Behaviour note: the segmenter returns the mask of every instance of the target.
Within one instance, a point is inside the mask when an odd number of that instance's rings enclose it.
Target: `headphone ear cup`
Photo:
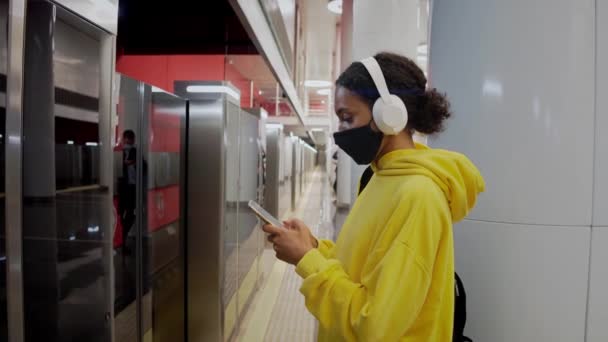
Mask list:
[[[372,108],[372,111],[373,119],[377,127],[385,134],[383,127],[385,126],[383,116],[384,104],[383,100],[380,98],[375,101],[375,102]]]
[[[398,96],[394,95],[390,95],[390,103],[386,103],[381,97],[374,104],[372,111],[374,121],[380,130],[386,135],[395,135],[401,132],[406,127],[408,119],[408,114],[406,106]]]

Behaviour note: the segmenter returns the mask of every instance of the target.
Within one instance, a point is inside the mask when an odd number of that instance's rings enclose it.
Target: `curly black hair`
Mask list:
[[[406,129],[427,134],[432,134],[440,132],[444,129],[444,120],[451,116],[450,104],[445,95],[434,89],[426,89],[427,80],[423,72],[413,61],[406,57],[393,53],[383,52],[374,56],[382,70],[390,93],[399,96],[407,106],[409,118]],[[353,92],[363,99],[371,108],[380,95],[371,77],[361,62],[353,62],[337,79],[336,84]]]

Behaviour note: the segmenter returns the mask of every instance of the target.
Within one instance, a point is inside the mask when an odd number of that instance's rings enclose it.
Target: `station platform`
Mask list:
[[[232,341],[254,341],[277,342],[291,341],[298,342],[311,342],[316,340],[316,320],[305,308],[304,297],[298,292],[303,280],[295,272],[295,267],[275,259],[271,270],[261,286],[259,292],[252,302],[246,314],[237,334],[233,337]],[[335,229],[333,221],[335,210],[332,199],[332,192],[326,174],[318,169],[313,176],[313,180],[306,190],[297,209],[286,214],[284,218],[293,217],[299,218],[308,224],[314,235],[321,239],[333,239],[335,235]],[[272,249],[266,249],[264,258],[275,258]]]

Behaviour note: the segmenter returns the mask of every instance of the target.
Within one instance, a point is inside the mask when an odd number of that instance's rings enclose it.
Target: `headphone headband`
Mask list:
[[[370,75],[381,97],[376,100],[372,108],[372,113],[374,121],[379,129],[386,135],[396,135],[406,127],[408,119],[408,113],[404,102],[399,96],[390,93],[384,76],[381,68],[377,60],[373,56],[360,61],[364,66]]]
[[[385,102],[390,103],[390,93],[380,66],[376,59],[373,57],[369,57],[361,61],[361,62],[367,70],[375,84],[378,90],[380,95]]]

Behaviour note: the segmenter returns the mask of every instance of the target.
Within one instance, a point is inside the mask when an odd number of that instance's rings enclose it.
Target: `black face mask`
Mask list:
[[[382,141],[383,135],[381,132],[376,132],[371,129],[371,120],[368,125],[339,132],[334,133],[334,139],[337,145],[354,160],[357,164],[362,165],[370,164],[374,159],[378,152]]]

